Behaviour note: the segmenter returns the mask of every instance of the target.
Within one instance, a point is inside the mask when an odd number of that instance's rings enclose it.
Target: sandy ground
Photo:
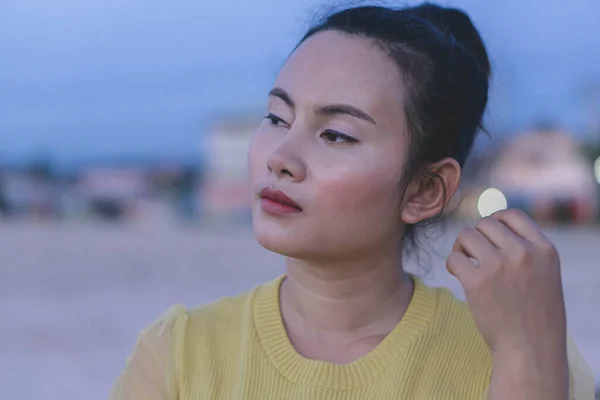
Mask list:
[[[163,226],[125,226],[66,224],[37,225],[28,223],[0,225],[0,307],[2,326],[0,330],[0,400],[23,399],[106,399],[114,380],[123,367],[125,358],[132,349],[138,332],[174,303],[183,303],[191,307],[246,290],[282,272],[283,259],[260,248],[248,227],[208,229]],[[561,252],[570,332],[596,375],[600,378],[600,230],[558,230],[549,232]],[[430,285],[448,286],[462,298],[460,287],[445,270],[443,259],[434,256],[429,264],[432,270],[426,276]],[[436,245],[442,255],[446,252],[458,228],[454,226]]]

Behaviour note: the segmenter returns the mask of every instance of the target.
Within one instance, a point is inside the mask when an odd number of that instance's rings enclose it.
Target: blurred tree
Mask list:
[[[584,156],[593,164],[600,156],[600,138],[595,138],[592,136],[585,140],[582,144],[582,148],[581,150]],[[600,132],[599,134],[598,136],[600,136]]]
[[[580,92],[583,105],[587,115],[586,134],[586,139],[583,148],[583,153],[593,162],[600,157],[600,82],[586,80]]]
[[[8,203],[6,196],[4,192],[4,185],[3,180],[1,175],[0,178],[0,216],[4,216],[8,214],[9,210]]]
[[[57,190],[58,176],[51,157],[46,154],[39,154],[31,159],[26,168],[27,172],[34,184],[33,191],[33,198],[31,199],[30,212],[37,217],[45,218],[57,215],[58,211]]]
[[[194,219],[198,216],[199,208],[197,196],[197,190],[202,183],[202,177],[201,170],[193,166],[185,166],[180,172],[177,177],[175,187],[176,206],[178,215],[185,220],[190,220]]]
[[[49,182],[55,180],[57,177],[53,162],[51,157],[47,155],[39,155],[32,158],[28,164],[27,167],[28,172],[31,177],[40,182]]]
[[[594,82],[586,81],[581,91],[581,97],[583,105],[587,115],[586,116],[587,121],[586,132],[593,142],[600,141],[600,82]]]

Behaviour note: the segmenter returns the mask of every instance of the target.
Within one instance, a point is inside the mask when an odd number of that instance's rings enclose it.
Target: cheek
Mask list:
[[[391,164],[383,166],[372,164],[363,168],[357,168],[342,173],[318,184],[317,190],[319,198],[326,199],[328,209],[334,214],[349,219],[364,218],[368,219],[388,217],[398,210],[401,195],[399,187],[400,174],[394,170]]]
[[[320,180],[314,184],[316,204],[315,213],[311,216],[310,233],[309,237],[313,236],[312,243],[328,243],[329,250],[347,252],[350,247],[359,252],[386,241],[393,236],[399,226],[401,206],[399,184],[400,174],[390,169],[383,171],[375,166],[362,168],[360,165],[340,175],[329,175],[334,179]]]

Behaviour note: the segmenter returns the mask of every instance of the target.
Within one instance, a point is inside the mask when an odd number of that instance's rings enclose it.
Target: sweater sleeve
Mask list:
[[[138,337],[135,349],[126,361],[124,369],[116,381],[109,398],[111,400],[177,400],[179,384],[178,379],[181,375],[182,365],[182,352],[186,326],[188,317],[186,309],[180,305],[174,305],[151,325],[143,330]]]
[[[567,338],[567,350],[569,363],[570,385],[570,400],[593,400],[594,398],[595,383],[593,374],[588,364],[578,350],[570,336]]]

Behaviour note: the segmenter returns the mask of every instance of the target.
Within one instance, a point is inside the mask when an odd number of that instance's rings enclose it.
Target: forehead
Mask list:
[[[379,114],[390,112],[397,114],[399,109],[402,109],[404,93],[400,70],[394,62],[376,42],[347,34],[334,31],[325,31],[316,34],[302,43],[288,59],[282,68],[276,80],[276,85],[285,89],[299,103],[315,104],[348,103],[361,108],[370,113]]]

